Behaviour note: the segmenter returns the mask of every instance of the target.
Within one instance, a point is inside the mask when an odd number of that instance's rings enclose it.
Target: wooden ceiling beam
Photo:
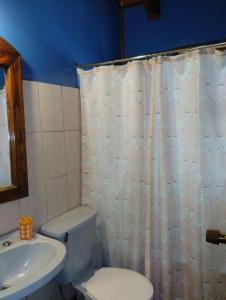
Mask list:
[[[148,18],[153,20],[155,19],[159,19],[160,17],[160,0],[142,0],[143,3],[146,9],[148,14]]]
[[[152,20],[160,18],[160,0],[118,0],[121,5],[121,7],[129,7],[127,6],[135,5],[143,3],[143,4],[145,7],[147,12],[148,18]]]
[[[140,0],[119,0],[122,6],[125,7],[126,7],[139,4],[143,1]]]

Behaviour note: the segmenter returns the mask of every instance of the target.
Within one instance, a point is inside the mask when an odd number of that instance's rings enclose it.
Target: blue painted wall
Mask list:
[[[75,67],[75,63],[94,63],[99,61],[115,59],[119,57],[119,9],[115,0],[28,0],[0,0],[0,35],[8,41],[15,48],[19,51],[23,59],[23,75],[24,79],[74,86],[76,85]]]
[[[165,50],[177,47],[222,39],[226,39],[226,0],[220,0],[214,1],[212,0],[161,0],[161,17],[159,20],[151,21],[147,19],[146,11],[142,5],[127,8],[124,13],[125,21],[125,52],[126,56],[133,56],[157,51],[161,50]]]

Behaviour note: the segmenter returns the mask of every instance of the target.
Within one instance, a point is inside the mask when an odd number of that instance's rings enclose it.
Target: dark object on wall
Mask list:
[[[226,234],[219,233],[221,232],[217,230],[207,230],[206,233],[206,241],[209,243],[215,244],[219,245],[219,243],[224,243],[225,245],[226,241]]]
[[[19,54],[10,44],[0,37],[0,66],[4,68],[5,72],[5,81],[7,104],[8,123],[9,133],[10,154],[11,170],[11,185],[0,187],[0,203],[14,200],[28,196],[28,184],[27,171],[26,150],[25,133],[24,110],[23,103],[22,82],[21,59]]]
[[[141,0],[119,0],[119,1],[123,7],[128,6],[139,4],[141,3]]]
[[[148,14],[148,18],[154,20],[160,18],[160,0],[142,0],[143,3],[146,9]]]
[[[148,18],[154,20],[160,18],[160,0],[119,0],[120,3],[122,7],[126,7],[143,3],[147,12],[148,16]]]

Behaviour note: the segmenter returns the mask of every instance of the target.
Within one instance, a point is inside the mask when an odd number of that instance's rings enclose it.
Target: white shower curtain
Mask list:
[[[205,243],[205,232],[209,227],[226,231],[226,57],[224,53],[216,50],[203,50],[172,57],[161,57],[145,61],[133,62],[123,66],[102,67],[87,71],[80,71],[82,115],[82,140],[83,204],[88,204],[99,209],[98,235],[102,242],[104,265],[127,267],[143,273],[150,278],[154,286],[156,300],[201,300],[226,299],[226,245],[216,246]]]

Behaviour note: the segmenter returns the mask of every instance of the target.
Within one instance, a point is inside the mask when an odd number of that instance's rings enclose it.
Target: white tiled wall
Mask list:
[[[0,235],[17,227],[17,222],[20,215],[27,214],[33,216],[34,230],[38,231],[41,225],[47,221],[71,209],[80,205],[81,193],[81,152],[80,131],[81,127],[79,89],[30,81],[24,81],[24,94],[25,116],[27,153],[29,184],[29,197],[0,205]],[[39,291],[28,297],[27,300],[61,300],[57,285],[53,282],[48,284]]]

